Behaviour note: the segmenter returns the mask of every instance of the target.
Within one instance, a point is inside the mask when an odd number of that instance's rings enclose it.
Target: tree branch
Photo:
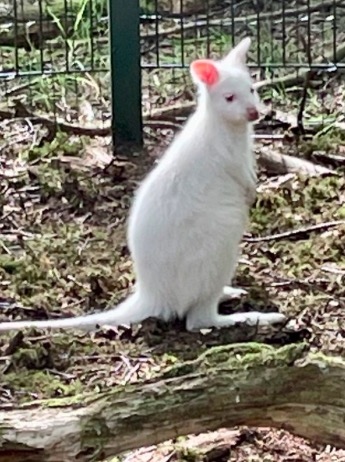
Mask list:
[[[303,84],[308,76],[310,72],[310,68],[306,67],[304,68],[300,68],[297,72],[295,71],[287,75],[279,77],[272,79],[263,80],[255,83],[254,85],[257,91],[260,91],[264,89],[276,88],[278,87],[289,88],[293,86]],[[343,42],[337,49],[333,57],[333,48],[329,53],[319,57],[319,58],[314,61],[313,66],[316,66],[324,64],[332,66],[344,61],[345,57],[345,45]],[[320,69],[313,67],[314,73]],[[323,69],[327,71],[327,68]],[[322,71],[322,68],[319,70]]]
[[[276,234],[258,237],[250,237],[245,235],[242,240],[246,242],[257,243],[262,242],[286,240],[293,239],[295,240],[300,239],[306,239],[310,233],[319,231],[323,232],[335,227],[345,225],[345,220],[336,220],[338,221],[325,222],[303,227],[298,229],[295,229],[288,231]]]
[[[320,443],[345,448],[345,428],[344,424],[345,406],[345,361],[339,358],[329,358],[319,354],[306,353],[306,344],[290,345],[278,349],[265,345],[253,343],[212,348],[196,360],[163,371],[154,380],[118,387],[106,393],[25,405],[15,410],[0,409],[0,460],[22,462],[83,462],[101,460],[128,450],[159,443],[178,436],[240,425],[267,426],[282,428]]]
[[[270,146],[261,146],[257,149],[258,157],[258,164],[263,167],[271,173],[277,174],[296,173],[300,173],[309,176],[334,175],[336,174],[336,172],[321,165],[309,161],[303,158],[284,154],[277,152]]]
[[[18,118],[29,118],[31,123],[34,125],[42,125],[51,130],[59,130],[64,133],[82,136],[88,136],[92,137],[101,136],[109,136],[111,133],[111,126],[110,121],[104,121],[103,126],[97,126],[97,123],[89,123],[86,125],[80,125],[66,122],[64,119],[52,116],[51,118],[45,115],[37,115],[31,112],[21,101],[18,100],[14,102],[14,110],[4,110],[0,108],[0,120],[4,120]]]

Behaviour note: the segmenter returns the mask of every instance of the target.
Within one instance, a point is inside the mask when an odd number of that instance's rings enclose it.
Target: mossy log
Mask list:
[[[345,448],[345,361],[340,358],[333,358],[307,352],[304,344],[292,345],[276,349],[272,347],[253,343],[212,348],[197,359],[162,371],[154,380],[117,387],[105,393],[24,405],[16,409],[0,408],[0,462],[37,462],[78,462],[102,460],[128,450],[159,443],[178,436],[240,425],[275,427],[286,429],[295,434],[317,442]]]

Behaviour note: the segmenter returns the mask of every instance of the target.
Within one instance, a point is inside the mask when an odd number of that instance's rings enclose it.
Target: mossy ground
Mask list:
[[[157,373],[160,368],[194,358],[211,346],[251,340],[280,345],[307,339],[312,349],[344,356],[345,348],[344,274],[345,262],[345,224],[292,238],[253,243],[244,241],[242,245],[242,259],[236,274],[236,284],[247,289],[250,295],[241,302],[221,308],[227,312],[237,309],[280,310],[295,320],[294,328],[256,329],[236,328],[197,334],[186,333],[182,322],[171,325],[149,320],[142,325],[88,334],[61,331],[45,332],[35,330],[0,336],[0,363],[1,371],[0,394],[2,403],[17,403],[46,398],[71,397],[83,391],[101,391],[120,383],[148,378]],[[9,151],[3,157],[8,166],[7,175],[2,178],[0,241],[1,320],[25,318],[36,319],[86,313],[105,308],[126,296],[134,279],[125,237],[125,224],[133,192],[141,178],[152,168],[153,160],[146,152],[119,154],[113,164],[105,169],[90,165],[86,168],[76,161],[84,158],[88,141],[59,135],[55,141],[40,148],[24,148],[20,154]],[[278,190],[269,189],[259,194],[251,212],[250,237],[267,236],[319,223],[343,219],[345,215],[345,190],[344,169],[338,167],[336,176],[296,177],[285,187]],[[176,451],[180,460],[196,460],[195,449]],[[325,153],[340,145],[328,136]],[[300,142],[300,152],[311,147]],[[267,173],[261,172],[260,181],[267,180]],[[333,266],[339,272],[327,272]]]
[[[40,157],[39,150],[23,152],[21,158],[28,168],[19,178],[3,180],[0,264],[2,319],[38,319],[90,312],[114,304],[126,295],[134,279],[125,238],[125,227],[129,204],[136,185],[152,166],[153,160],[144,153],[129,160],[118,160],[108,169],[83,171],[58,161],[59,157],[76,152],[76,144],[61,135],[53,146],[44,146]],[[196,335],[186,333],[182,324],[171,326],[149,321],[142,327],[87,334],[55,331],[51,333],[34,331],[1,337],[5,399],[26,400],[34,397],[65,395],[87,388],[103,389],[128,375],[133,378],[144,377],[153,367],[195,357],[211,344],[249,339],[248,334],[242,328]],[[292,238],[254,243],[243,241],[242,258],[236,276],[236,283],[250,292],[239,309],[277,309],[298,320],[299,327],[309,330],[311,344],[327,352],[344,354],[344,344],[342,335],[345,316],[342,312],[345,294],[341,275],[324,271],[324,265],[343,270],[345,265],[345,225]],[[295,178],[288,188],[277,191],[269,189],[259,194],[251,213],[250,233],[252,237],[269,235],[319,223],[343,219],[345,212],[345,181],[340,168],[337,176]],[[286,340],[281,332],[275,332],[275,342],[282,343]],[[83,149],[80,139],[78,149]]]

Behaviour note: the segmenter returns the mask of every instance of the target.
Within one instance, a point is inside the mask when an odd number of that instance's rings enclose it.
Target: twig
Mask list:
[[[65,133],[82,136],[97,137],[103,137],[111,135],[111,121],[103,121],[103,127],[97,127],[95,124],[86,126],[84,125],[69,123],[63,119],[58,117],[54,118],[55,117],[50,118],[46,115],[37,115],[32,112],[20,101],[15,102],[14,110],[0,110],[0,120],[12,120],[15,118],[28,118],[33,125],[38,125],[40,124],[55,132],[58,130]],[[151,114],[147,113],[142,114],[147,120],[147,124],[149,125],[153,124],[153,121],[160,121],[162,125],[158,128],[165,128],[169,129],[174,128],[180,128],[176,121],[176,117],[183,114],[188,115],[188,111],[185,109],[193,107],[196,103],[192,102],[187,104],[178,105],[169,107],[167,111],[166,108],[158,109]],[[175,117],[169,117],[170,111]]]
[[[345,268],[342,268],[344,269],[338,267],[332,266],[323,265],[321,268],[322,271],[334,274],[341,275],[345,275]]]
[[[265,182],[260,184],[257,188],[257,192],[261,192],[266,191],[272,189],[276,189],[285,187],[289,187],[290,183],[295,179],[297,178],[297,174],[295,173],[289,173],[282,175],[277,176],[279,177],[270,178],[266,181]]]
[[[280,152],[276,152],[271,146],[261,146],[257,149],[258,157],[258,161],[260,165],[270,172],[276,174],[297,173],[306,174],[309,176],[336,175],[336,172],[323,166],[313,163],[302,158],[298,158],[294,156],[282,154]]]
[[[345,166],[345,156],[333,154],[322,152],[317,152],[317,151],[312,154],[312,157],[321,162],[329,164],[336,168]]]
[[[267,282],[266,287],[276,288],[289,287],[294,287],[304,289],[310,289],[325,293],[327,295],[329,295],[327,289],[323,288],[329,284],[329,280],[324,278],[309,277],[304,279],[299,278],[283,279],[273,282]]]
[[[195,107],[196,104],[195,101],[188,101],[183,103],[173,105],[166,107],[162,107],[143,114],[144,118],[150,120],[162,120],[166,121],[175,122],[177,117],[186,118]]]
[[[168,129],[176,131],[181,129],[182,125],[175,122],[168,121],[162,120],[163,121],[157,120],[147,120],[145,123],[147,127],[154,128],[155,130],[158,129],[164,129],[164,130]]]
[[[286,88],[301,84],[305,81],[306,77],[311,70],[307,68],[301,68],[299,74],[295,72],[289,74],[275,79],[269,79],[258,82],[254,84],[257,91],[264,89],[268,89],[276,87],[281,86]],[[315,60],[314,64],[316,65],[321,64],[325,62],[332,64],[333,66],[337,63],[342,62],[345,58],[345,45],[344,43],[338,47],[336,51],[335,56],[333,56],[333,50],[328,54],[321,56]]]
[[[310,227],[305,227],[298,229],[272,235],[259,237],[252,237],[244,236],[243,241],[252,243],[265,242],[275,240],[282,240],[286,239],[299,237],[301,238],[306,237],[309,233],[317,231],[325,231],[328,229],[341,225],[345,225],[345,220],[337,220],[339,221],[327,222],[318,224],[309,226]]]
[[[105,121],[103,127],[98,127],[95,125],[86,126],[68,123],[61,118],[51,119],[46,116],[40,116],[36,115],[27,109],[21,101],[16,101],[15,106],[13,111],[0,110],[0,119],[3,120],[17,118],[29,118],[33,125],[41,124],[51,129],[56,128],[56,127],[62,132],[82,136],[84,135],[92,137],[101,136],[107,136],[111,134],[111,121]]]
[[[314,70],[307,72],[307,73],[305,77],[305,82],[304,82],[302,99],[301,100],[297,117],[297,126],[299,130],[299,134],[305,135],[305,129],[303,124],[303,120],[304,112],[307,100],[309,85],[310,87],[310,82],[316,72]]]

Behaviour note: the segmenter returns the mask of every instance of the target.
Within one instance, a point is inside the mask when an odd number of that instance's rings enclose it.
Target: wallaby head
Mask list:
[[[259,99],[257,93],[253,87],[252,80],[247,65],[247,55],[251,42],[250,38],[245,38],[222,59],[217,61],[209,59],[199,59],[192,62],[190,66],[190,71],[193,79],[199,89],[200,99],[202,99],[207,106],[207,110],[212,113],[215,117],[220,117],[225,121],[232,124],[241,124],[254,121],[259,117]]]

